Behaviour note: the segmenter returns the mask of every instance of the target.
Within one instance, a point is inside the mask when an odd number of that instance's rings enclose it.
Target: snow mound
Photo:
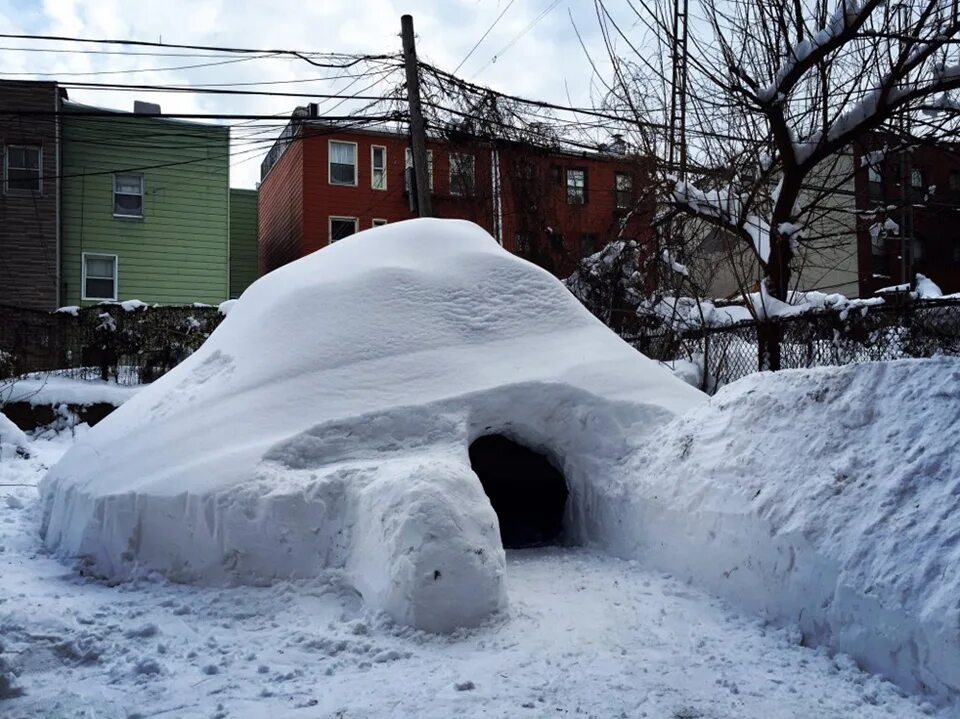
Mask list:
[[[625,467],[624,480],[603,505],[617,508],[603,523],[632,530],[611,532],[609,545],[620,555],[645,557],[661,568],[692,580],[778,622],[799,626],[807,642],[826,645],[850,654],[864,666],[908,688],[954,698],[960,690],[960,456],[955,444],[960,426],[960,360],[937,358],[752,375],[724,388],[707,403],[656,431]]]
[[[44,482],[44,542],[62,554],[84,557],[97,572],[121,578],[156,569],[180,581],[260,583],[339,570],[369,604],[406,623],[437,632],[477,623],[505,605],[504,560],[495,513],[469,463],[468,446],[478,436],[499,433],[549,455],[568,482],[565,530],[573,541],[593,540],[601,486],[614,482],[631,442],[704,400],[704,396],[631,348],[600,323],[551,275],[507,252],[477,226],[461,221],[415,220],[361,232],[261,278],[248,289],[204,345],[179,366],[129,400],[88,433],[52,468]]]
[[[5,415],[0,411],[0,459],[12,456],[28,456],[30,444],[29,440],[24,432]]]

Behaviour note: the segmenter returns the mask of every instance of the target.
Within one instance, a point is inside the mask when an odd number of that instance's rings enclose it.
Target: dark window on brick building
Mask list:
[[[633,205],[633,178],[631,174],[627,173],[615,173],[615,180],[616,208],[621,210],[628,209]]]
[[[566,172],[566,180],[567,202],[572,205],[581,205],[586,203],[587,199],[586,170],[582,169],[568,169]]]
[[[330,242],[332,243],[345,238],[357,232],[358,219],[354,217],[330,217]]]
[[[41,148],[36,146],[8,145],[4,157],[4,167],[5,189],[9,191],[42,191]]]

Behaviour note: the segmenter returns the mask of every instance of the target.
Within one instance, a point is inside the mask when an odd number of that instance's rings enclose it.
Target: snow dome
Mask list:
[[[45,478],[43,535],[49,548],[87,560],[93,571],[118,579],[156,570],[177,581],[259,583],[338,572],[373,606],[408,624],[435,632],[477,623],[506,604],[502,534],[512,542],[565,541],[607,543],[615,530],[596,519],[609,515],[605,490],[636,440],[702,400],[704,396],[631,348],[601,324],[553,276],[503,250],[489,235],[468,221],[412,220],[361,232],[265,276],[250,287],[206,343],[185,362],[132,398],[77,442]]]

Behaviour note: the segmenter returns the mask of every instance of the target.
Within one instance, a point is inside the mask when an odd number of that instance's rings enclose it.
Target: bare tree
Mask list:
[[[887,0],[702,0],[692,3],[687,69],[688,97],[685,128],[691,169],[687,179],[677,177],[676,167],[661,164],[661,220],[665,223],[682,214],[709,223],[748,249],[759,268],[761,294],[787,301],[793,278],[811,258],[805,247],[824,247],[840,239],[814,230],[826,197],[857,168],[836,170],[842,156],[849,156],[853,143],[878,130],[891,137],[919,133],[931,138],[953,127],[957,105],[947,95],[960,85],[960,70],[954,46],[960,26],[957,0],[915,0],[911,3],[894,3]],[[607,106],[633,114],[638,133],[661,158],[669,131],[666,98],[671,76],[663,59],[673,57],[679,43],[668,0],[595,1],[598,17],[614,69],[607,85]],[[771,368],[779,368],[779,341],[774,329],[764,341],[765,363]],[[698,182],[696,167],[703,168],[710,182]],[[641,91],[660,87],[659,94]]]

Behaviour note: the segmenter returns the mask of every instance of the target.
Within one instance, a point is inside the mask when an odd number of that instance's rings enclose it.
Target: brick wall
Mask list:
[[[427,142],[433,158],[433,213],[435,217],[471,220],[495,236],[498,221],[503,246],[563,278],[574,271],[582,254],[588,250],[597,251],[620,234],[622,220],[625,224],[624,236],[643,242],[652,237],[649,222],[652,206],[648,203],[626,209],[616,207],[615,174],[624,172],[633,178],[635,199],[640,199],[649,182],[649,162],[640,159],[616,156],[538,152],[525,149],[535,170],[528,182],[515,183],[511,176],[520,150],[500,148],[501,208],[495,211],[491,150],[489,142],[468,139],[456,142]],[[365,131],[345,131],[314,124],[301,127],[301,133],[267,175],[260,188],[260,235],[261,273],[329,245],[331,218],[355,218],[358,231],[371,228],[375,220],[391,223],[413,218],[405,180],[407,137],[401,134]],[[331,141],[356,144],[356,183],[342,186],[330,181],[329,154]],[[461,196],[451,184],[451,153],[473,156],[474,186],[469,196]],[[587,200],[581,204],[568,203],[565,172],[569,167],[587,170]],[[386,148],[386,188],[373,188],[372,147]],[[519,235],[527,238],[526,247],[516,246]]]
[[[38,82],[0,81],[0,108],[11,110],[52,113],[46,116],[21,116],[0,114],[0,152],[4,159],[10,145],[40,146],[42,154],[42,187],[41,191],[13,190],[4,183],[0,193],[0,304],[43,310],[54,310],[58,304],[58,274],[59,252],[58,211],[60,201],[58,120],[53,113],[59,109],[59,92],[56,83]]]

